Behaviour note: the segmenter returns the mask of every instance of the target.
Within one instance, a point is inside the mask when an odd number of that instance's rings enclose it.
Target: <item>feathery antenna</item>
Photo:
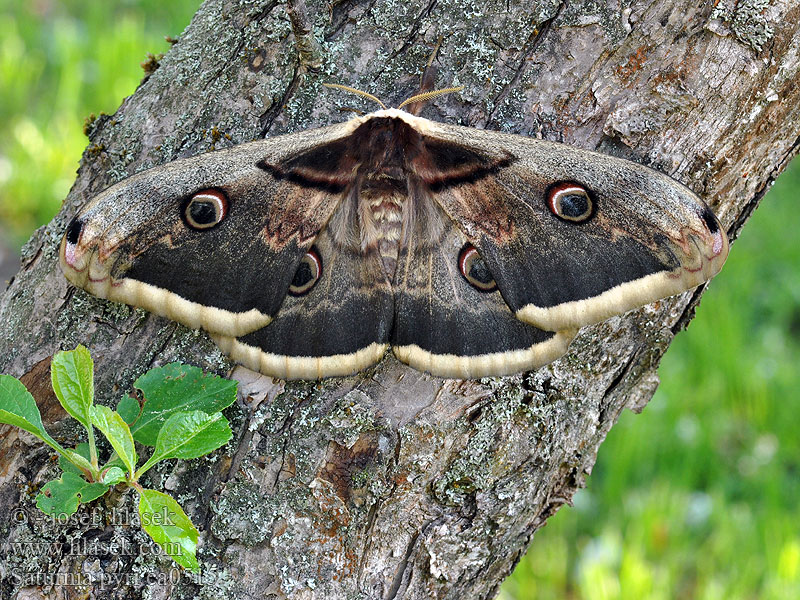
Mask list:
[[[429,91],[412,96],[403,101],[397,108],[399,109],[406,105],[417,102],[427,101],[438,96],[463,90],[465,86],[459,86],[455,87],[445,88],[442,89]]]
[[[322,83],[325,87],[343,90],[372,100],[380,105],[384,109],[388,108],[381,100],[375,96],[369,93],[344,85],[338,84]]]

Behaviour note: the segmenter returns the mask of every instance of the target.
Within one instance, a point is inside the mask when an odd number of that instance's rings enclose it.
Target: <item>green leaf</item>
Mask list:
[[[60,455],[58,463],[62,471],[67,472],[71,472],[81,476],[84,474],[77,465],[79,464],[85,468],[91,469],[89,450],[89,445],[85,442],[81,442],[72,450],[66,450],[65,454]]]
[[[236,399],[236,382],[213,375],[206,375],[197,367],[175,363],[171,363],[162,367],[151,369],[136,380],[134,386],[141,391],[145,400],[141,415],[130,428],[135,440],[145,445],[154,446],[158,438],[158,432],[166,421],[176,412],[199,410],[209,414],[218,412],[231,405]],[[126,405],[126,418],[130,413],[130,405]]]
[[[85,458],[82,454],[70,449],[64,449],[63,455],[59,460],[60,466],[63,462],[64,465],[68,464],[72,466],[72,468],[61,468],[65,471],[71,471],[83,476],[84,471],[92,473],[95,472],[89,460]]]
[[[93,362],[89,352],[84,346],[80,345],[75,350],[55,353],[51,363],[51,376],[53,389],[61,404],[69,414],[88,428],[91,426],[91,409],[94,395],[93,374]]]
[[[120,468],[115,466],[104,470],[101,480],[104,485],[113,486],[126,480],[125,472]]]
[[[160,430],[153,455],[140,469],[136,476],[137,478],[157,462],[171,458],[190,459],[199,457],[209,453],[223,445],[233,436],[227,419],[219,412],[209,415],[201,411],[193,411],[173,414],[167,421]]]
[[[140,489],[139,513],[143,529],[168,554],[180,565],[195,572],[200,571],[196,556],[196,551],[198,540],[198,532],[187,515],[176,501],[168,495],[158,491],[149,489]]]
[[[75,513],[80,503],[87,503],[100,497],[108,490],[109,486],[102,483],[90,483],[74,473],[64,472],[60,479],[48,482],[42,489],[41,493],[37,495],[36,500],[37,507],[45,513],[54,517],[68,516]]]
[[[63,452],[63,448],[48,434],[44,428],[39,410],[33,397],[19,380],[9,375],[0,375],[0,423],[6,423],[20,428],[38,437],[59,452]]]
[[[106,437],[131,474],[135,472],[137,457],[133,438],[127,424],[119,414],[106,406],[99,405],[92,408],[92,422]]]
[[[102,468],[107,469],[113,467],[117,467],[123,470],[127,468],[125,463],[116,452],[113,452],[111,456],[108,461],[104,464]]]
[[[117,406],[117,411],[129,426],[135,422],[139,416],[141,409],[138,401],[134,398],[126,394],[120,401]]]

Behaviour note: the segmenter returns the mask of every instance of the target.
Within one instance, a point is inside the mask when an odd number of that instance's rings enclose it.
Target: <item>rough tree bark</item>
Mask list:
[[[463,92],[438,99],[422,113],[429,118],[556,140],[629,158],[667,172],[705,197],[733,237],[800,144],[800,1],[722,0],[716,5],[685,0],[618,2],[407,0],[400,2],[269,0],[207,0],[174,47],[114,116],[101,116],[89,129],[90,140],[75,184],[60,214],[25,246],[21,270],[0,301],[0,371],[22,377],[35,393],[48,427],[58,438],[75,441],[77,433],[49,392],[49,355],[85,343],[95,355],[99,398],[113,405],[137,376],[151,366],[179,359],[225,375],[233,367],[203,334],[128,307],[100,301],[68,286],[57,266],[57,245],[70,217],[95,192],[147,166],[257,138],[346,119],[339,108],[367,103],[319,87],[323,80],[350,84],[395,104],[415,91],[420,72],[441,35],[439,84],[466,86]],[[103,499],[83,511],[94,522],[53,525],[38,517],[32,501],[37,487],[56,473],[47,448],[15,429],[4,427],[0,447],[0,596],[25,598],[113,597],[126,598],[491,598],[524,551],[534,532],[582,486],[604,437],[623,409],[642,410],[657,386],[656,366],[675,334],[688,323],[702,289],[654,304],[583,330],[565,357],[530,374],[477,381],[440,380],[408,369],[389,356],[376,367],[356,376],[317,383],[273,381],[236,367],[242,398],[229,415],[235,427],[235,440],[210,459],[174,463],[153,473],[149,486],[173,491],[201,530],[203,577],[166,581],[158,575],[170,561],[137,551],[146,538],[137,529],[107,522],[110,508],[131,509],[132,494]],[[36,546],[41,542],[81,542],[80,551]],[[133,552],[110,551],[111,542],[132,544]],[[51,585],[57,575],[77,586]]]

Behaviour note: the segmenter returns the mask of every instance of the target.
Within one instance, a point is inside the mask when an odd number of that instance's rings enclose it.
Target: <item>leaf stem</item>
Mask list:
[[[86,427],[88,434],[88,441],[90,456],[90,461],[95,472],[95,477],[99,472],[99,467],[98,458],[95,440],[93,431],[93,427],[91,424]]]

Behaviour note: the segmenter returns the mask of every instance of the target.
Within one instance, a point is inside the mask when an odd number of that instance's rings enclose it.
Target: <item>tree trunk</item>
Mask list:
[[[78,432],[49,391],[49,355],[83,342],[96,359],[98,399],[113,406],[138,375],[154,365],[179,360],[225,375],[233,366],[205,335],[141,311],[97,299],[68,286],[57,264],[58,245],[67,223],[84,202],[108,185],[149,166],[268,135],[314,127],[348,118],[339,107],[375,108],[359,98],[320,88],[320,82],[342,83],[366,90],[395,105],[416,91],[420,73],[440,38],[438,86],[465,85],[463,92],[438,98],[421,115],[437,120],[537,136],[628,158],[665,171],[706,199],[733,238],[800,143],[800,1],[721,0],[718,4],[663,0],[626,4],[558,1],[464,3],[458,0],[389,2],[297,0],[207,0],[174,47],[114,116],[101,116],[89,129],[90,140],[75,184],[58,217],[37,232],[23,251],[22,268],[0,300],[0,371],[22,377],[37,398],[47,426],[57,439],[76,443]],[[143,552],[144,533],[110,518],[111,509],[132,510],[132,494],[103,499],[79,511],[95,521],[49,524],[33,505],[38,486],[56,475],[48,449],[17,429],[3,427],[0,455],[0,597],[33,598],[109,597],[122,598],[491,598],[526,549],[534,532],[584,484],[601,442],[624,408],[640,411],[656,390],[658,362],[674,336],[691,318],[702,289],[656,303],[583,330],[563,359],[525,375],[476,381],[441,380],[409,369],[389,356],[362,374],[315,383],[276,381],[235,367],[242,397],[231,416],[235,439],[212,458],[174,462],[152,473],[148,486],[172,491],[201,530],[202,577],[167,578],[170,560]],[[81,543],[77,552],[44,543]],[[120,540],[135,550],[119,552]]]

